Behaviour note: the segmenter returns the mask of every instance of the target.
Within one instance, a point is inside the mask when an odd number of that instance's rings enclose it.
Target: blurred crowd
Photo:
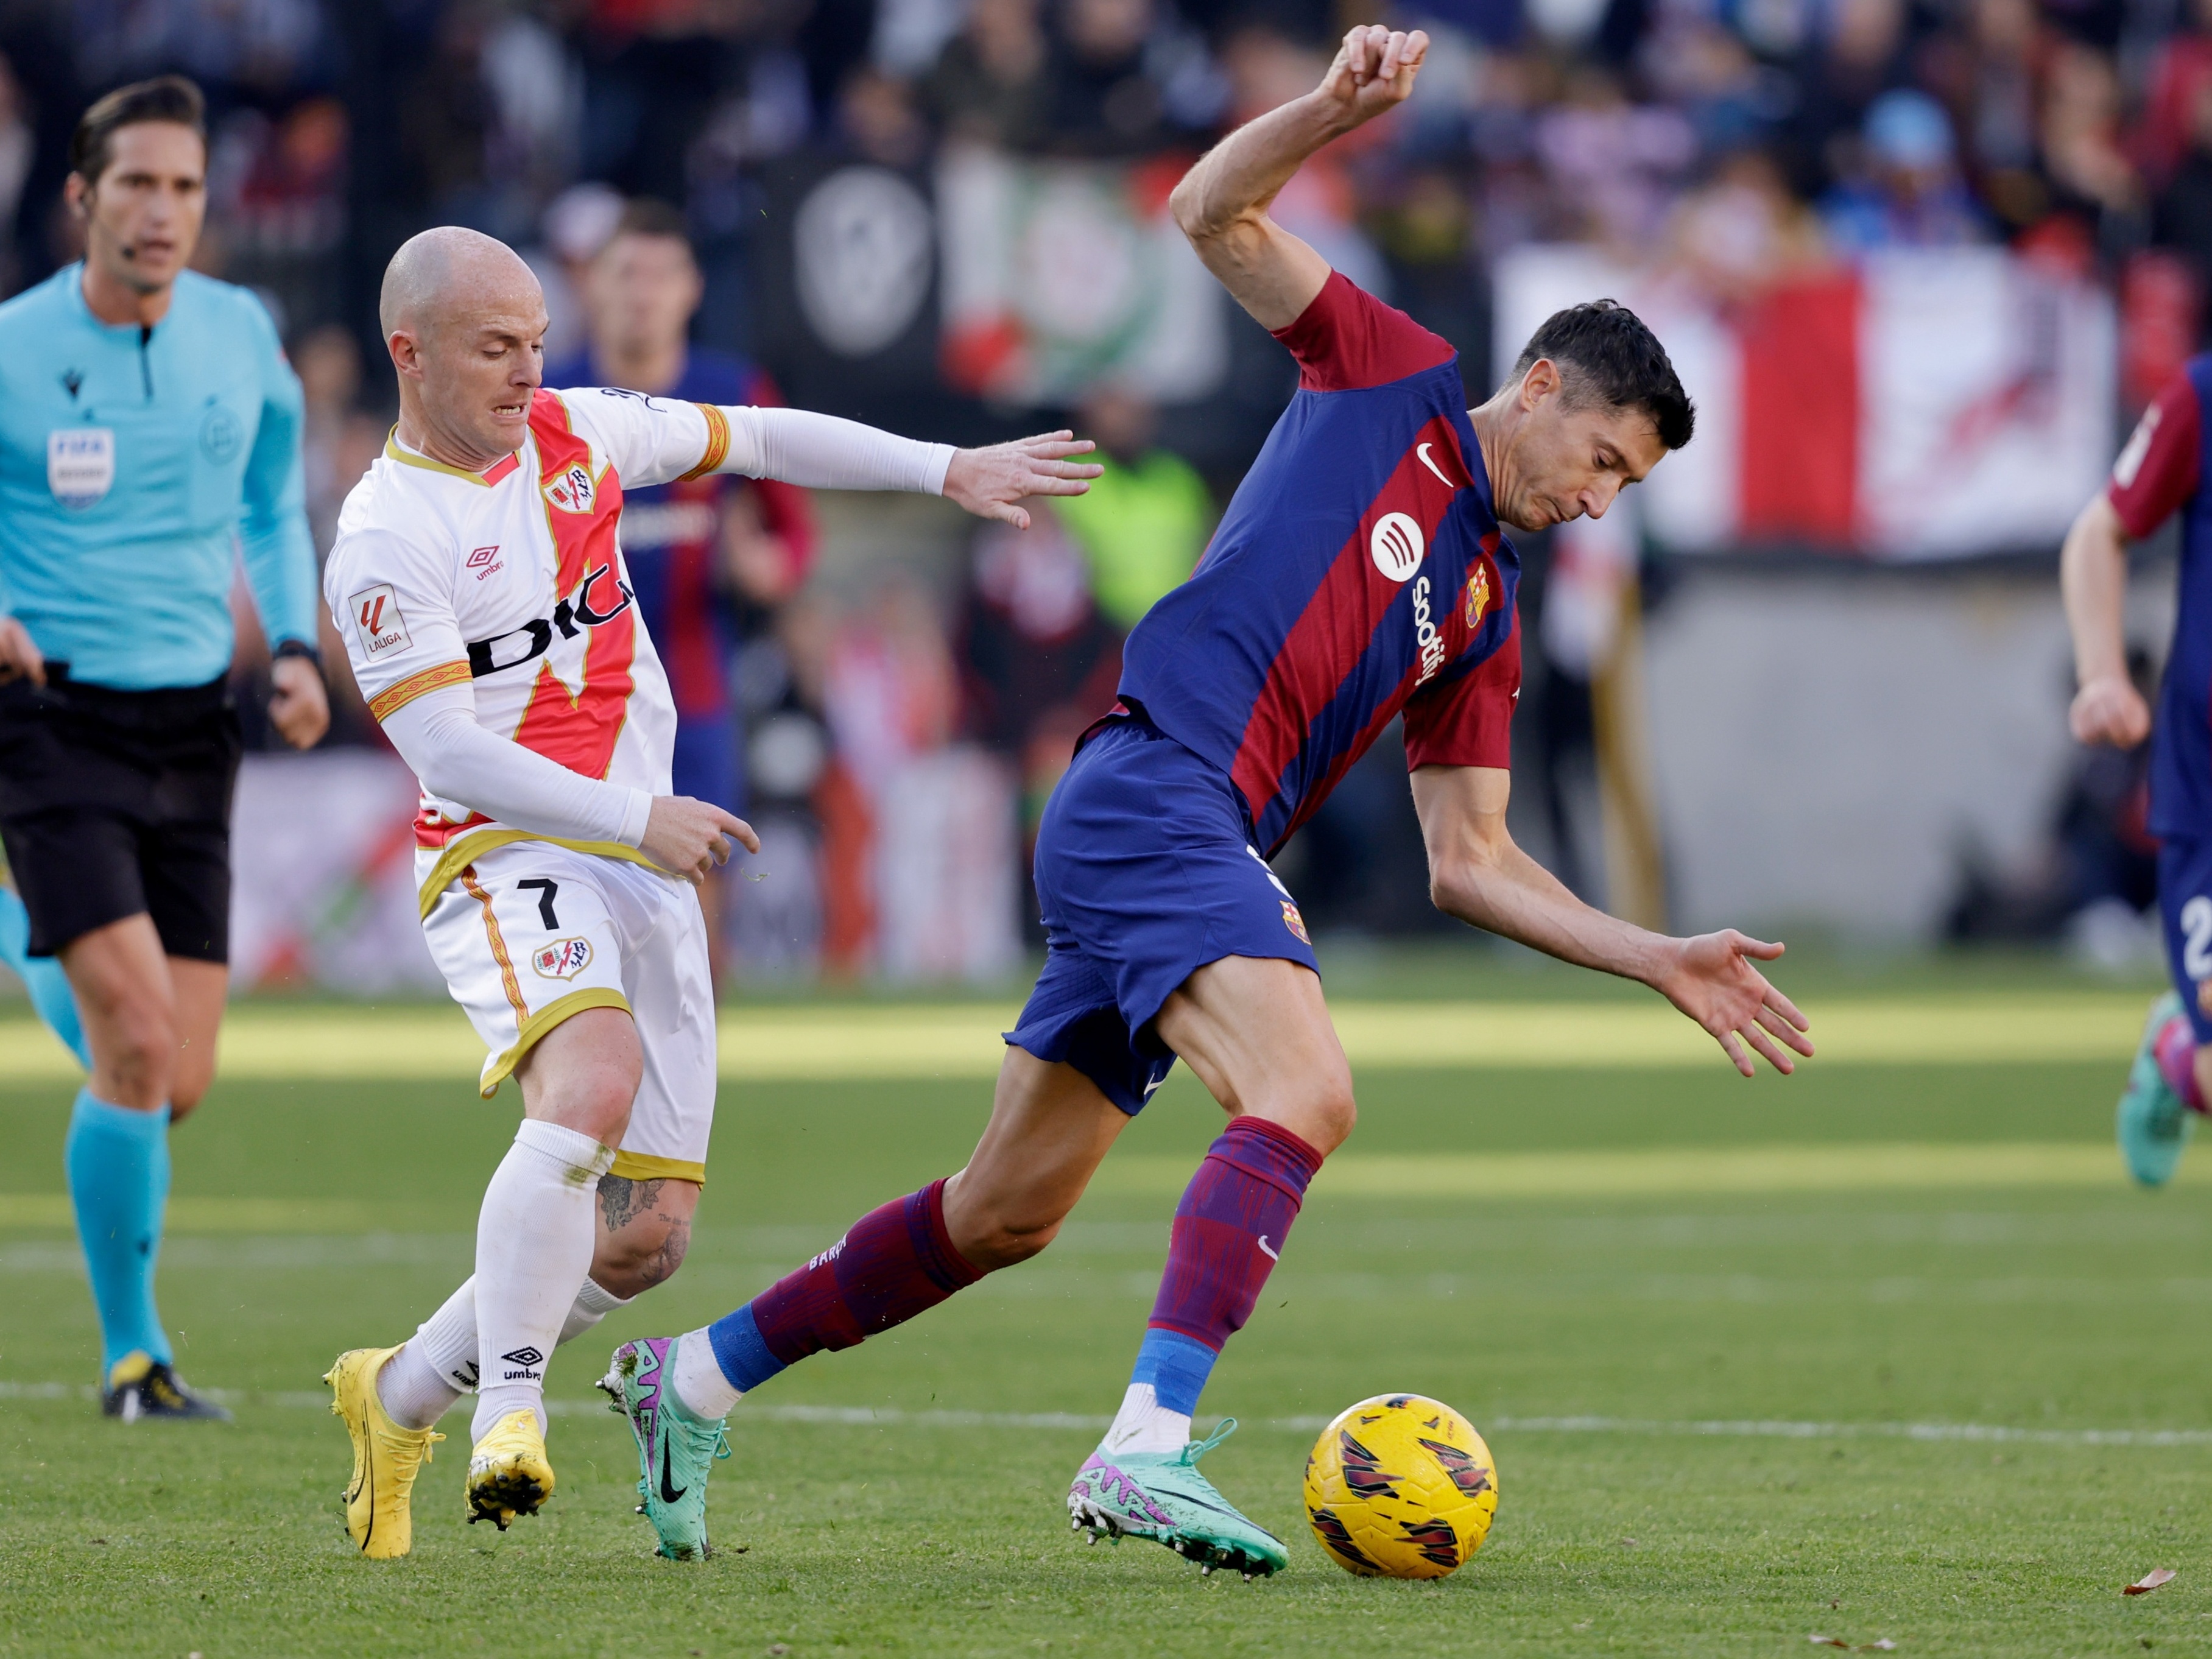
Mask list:
[[[384,260],[404,237],[434,222],[471,224],[520,247],[544,276],[555,325],[548,359],[611,379],[610,250],[629,206],[663,204],[697,278],[688,345],[756,385],[928,436],[969,441],[1069,421],[1103,446],[1104,481],[1025,536],[985,528],[940,568],[857,586],[817,580],[815,510],[798,495],[718,499],[700,592],[744,801],[775,830],[763,864],[809,862],[820,877],[739,904],[726,932],[740,963],[866,971],[945,919],[885,920],[901,882],[878,827],[1000,779],[1018,847],[1082,729],[1110,703],[1122,636],[1155,598],[1190,570],[1223,501],[1293,385],[1283,355],[1237,318],[1217,390],[1166,407],[1112,376],[1042,410],[994,402],[927,353],[917,379],[822,382],[792,343],[788,180],[857,161],[928,191],[951,148],[1176,169],[1225,129],[1312,87],[1341,27],[1370,14],[1315,0],[0,0],[0,289],[12,292],[75,254],[59,193],[67,132],[86,101],[125,79],[181,69],[208,91],[213,129],[210,228],[200,264],[266,296],[306,386],[311,514],[325,547],[343,496],[381,446],[391,401],[373,304]],[[1334,263],[1455,343],[1474,393],[1492,374],[1489,270],[1527,242],[1593,242],[1624,263],[1664,265],[1724,304],[1865,250],[2003,243],[2114,288],[2131,398],[2196,347],[2212,257],[2212,0],[1430,0],[1388,15],[1434,40],[1413,105],[1309,166],[1275,210]],[[1322,924],[1390,931],[1424,925],[1419,849],[1386,743],[1306,836],[1301,896]],[[1588,663],[1534,647],[1519,739],[1556,826],[1555,862],[1575,877],[1568,802],[1589,793]],[[376,740],[358,702],[340,718],[340,741]],[[1527,599],[1541,609],[1547,550],[1535,546]],[[940,811],[953,858],[972,833]]]

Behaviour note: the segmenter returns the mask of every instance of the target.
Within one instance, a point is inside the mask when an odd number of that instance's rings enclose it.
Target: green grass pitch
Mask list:
[[[512,1096],[482,1104],[465,1084],[383,1085],[368,1077],[346,1085],[222,1083],[176,1142],[176,1188],[191,1219],[168,1243],[161,1290],[189,1377],[234,1395],[235,1427],[115,1425],[78,1395],[97,1368],[94,1327],[70,1234],[47,1224],[0,1230],[0,1655],[762,1655],[1801,1654],[1814,1633],[1916,1655],[2087,1655],[2212,1648],[2212,1185],[2150,1196],[2110,1188],[1502,1200],[1316,1195],[1255,1318],[1217,1370],[1205,1404],[1245,1424],[1207,1465],[1225,1492],[1291,1542],[1292,1570],[1272,1583],[1206,1580],[1156,1546],[1086,1548],[1066,1530],[1061,1496],[1096,1430],[1012,1419],[1103,1419],[1117,1403],[1164,1252],[1171,1194],[1097,1193],[1047,1255],[860,1351],[810,1360],[739,1407],[712,1498],[717,1559],[683,1567],[651,1558],[625,1432],[588,1390],[613,1342],[712,1318],[836,1236],[856,1213],[956,1166],[982,1123],[988,1091],[966,1083],[726,1086],[699,1232],[684,1273],[554,1362],[556,1499],[505,1536],[461,1522],[464,1413],[418,1488],[416,1555],[388,1565],[356,1559],[339,1526],[347,1440],[318,1404],[318,1375],[342,1346],[398,1341],[467,1269],[477,1197],[513,1126]],[[2118,1066],[1844,1067],[1743,1085],[1716,1058],[1710,1071],[1382,1073],[1363,1079],[1358,1150],[1397,1152],[1863,1141],[2106,1141]],[[1308,1420],[1397,1389],[1442,1396],[1490,1431],[1503,1501],[1489,1543],[1456,1577],[1425,1585],[1352,1579],[1322,1556],[1297,1504]],[[57,1193],[67,1087],[0,1083],[0,1215],[40,1219],[8,1194]],[[1124,1140],[1124,1152],[1196,1158],[1218,1114],[1187,1078],[1169,1085]],[[2031,1430],[2003,1439],[1916,1438],[1899,1425]],[[2153,1595],[2123,1599],[2121,1586],[2161,1565],[2180,1576]]]

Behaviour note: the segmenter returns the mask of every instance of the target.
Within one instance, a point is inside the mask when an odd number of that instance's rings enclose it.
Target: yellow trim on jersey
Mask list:
[[[477,880],[472,864],[461,869],[460,877],[466,891],[480,903],[490,950],[501,972],[503,992],[514,1012],[520,1029],[527,1029],[530,1015],[494,911],[492,897]]]
[[[630,1013],[629,1006],[621,992],[602,988],[586,988],[564,995],[520,1023],[517,1042],[495,1060],[483,1074],[480,1085],[480,1096],[490,1099],[527,1052],[560,1024],[586,1009],[607,1007]]]
[[[719,406],[696,403],[696,406],[705,418],[708,428],[706,446],[702,459],[694,468],[680,476],[678,482],[687,482],[715,472],[727,458],[731,440],[728,419]]]
[[[487,488],[492,487],[481,473],[459,469],[411,452],[401,447],[397,441],[397,423],[388,434],[384,453],[386,458],[393,461],[460,479]]]
[[[634,1181],[675,1179],[703,1185],[705,1176],[705,1164],[617,1150],[610,1174]]]
[[[469,684],[473,677],[470,663],[465,659],[458,659],[422,669],[386,689],[369,701],[368,707],[373,717],[380,723],[419,696],[450,685]]]
[[[637,849],[611,842],[588,842],[544,836],[510,828],[492,828],[471,832],[447,847],[419,890],[419,915],[426,921],[439,898],[460,870],[477,858],[495,848],[524,841],[544,842],[583,854],[638,864],[661,875],[666,873]]]

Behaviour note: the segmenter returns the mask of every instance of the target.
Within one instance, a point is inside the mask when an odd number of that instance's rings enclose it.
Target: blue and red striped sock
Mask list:
[[[1122,1407],[1106,1443],[1115,1450],[1173,1450],[1182,1443],[1210,1371],[1228,1337],[1247,1322],[1324,1155],[1281,1125],[1247,1115],[1235,1118],[1209,1149],[1177,1207],[1163,1279]]]
[[[839,1243],[708,1329],[717,1364],[732,1388],[746,1393],[813,1352],[848,1348],[924,1312],[984,1275],[954,1249],[945,1225],[942,1179],[862,1217]]]

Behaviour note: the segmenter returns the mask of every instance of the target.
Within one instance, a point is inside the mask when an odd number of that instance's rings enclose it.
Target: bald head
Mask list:
[[[524,438],[531,401],[541,380],[543,340],[548,322],[541,287],[526,264],[505,244],[473,230],[444,226],[420,234],[403,244],[386,269],[379,303],[381,325],[399,381],[402,439],[447,465],[477,471],[518,447]]]
[[[380,322],[386,337],[403,328],[417,333],[430,331],[453,318],[485,311],[526,310],[543,301],[539,284],[526,262],[502,241],[463,227],[445,226],[422,232],[401,245],[386,268],[380,295]]]

